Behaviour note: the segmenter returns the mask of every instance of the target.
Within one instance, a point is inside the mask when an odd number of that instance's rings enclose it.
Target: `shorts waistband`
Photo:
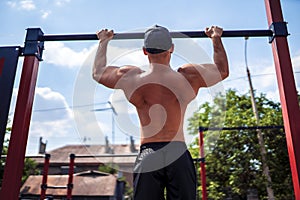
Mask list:
[[[162,148],[168,145],[169,145],[170,148],[174,147],[179,148],[183,148],[187,149],[186,143],[181,141],[172,141],[170,142],[157,142],[145,143],[140,146],[140,148],[141,150],[147,148],[153,148],[157,150]]]

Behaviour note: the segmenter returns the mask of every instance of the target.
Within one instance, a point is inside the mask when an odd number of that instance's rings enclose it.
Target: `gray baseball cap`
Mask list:
[[[154,54],[161,53],[168,50],[172,47],[172,39],[170,33],[167,28],[161,26],[155,25],[154,26],[150,28],[145,31],[144,40],[144,47],[145,47],[147,52]]]

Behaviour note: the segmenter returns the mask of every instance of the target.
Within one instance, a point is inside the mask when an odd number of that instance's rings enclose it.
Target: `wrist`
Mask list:
[[[221,38],[221,36],[219,35],[216,35],[209,37],[213,40],[220,40]]]
[[[100,39],[100,44],[107,45],[110,40],[108,39]]]
[[[213,36],[215,37],[211,37],[212,42],[213,44],[216,43],[220,43],[221,41],[221,36]]]

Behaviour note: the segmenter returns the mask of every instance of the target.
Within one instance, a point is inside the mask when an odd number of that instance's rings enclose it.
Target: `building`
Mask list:
[[[122,200],[124,192],[124,182],[118,181],[117,177],[111,174],[104,173],[96,171],[81,172],[83,173],[74,174],[73,179],[72,200]],[[48,175],[47,185],[51,187],[57,187],[56,189],[52,188],[46,190],[46,197],[49,199],[66,199],[67,195],[67,189],[62,187],[67,186],[68,180],[68,175]],[[26,181],[23,185],[20,191],[20,199],[40,199],[41,191],[42,175],[31,175]]]
[[[112,176],[114,177],[114,181],[103,181],[107,184],[112,184],[110,186],[121,187],[120,182],[118,178],[123,177],[124,182],[131,188],[133,184],[133,168],[139,147],[139,145],[134,144],[132,137],[130,144],[120,144],[110,145],[107,139],[104,145],[87,145],[83,144],[73,145],[67,145],[47,152],[45,147],[46,143],[43,143],[41,138],[40,143],[39,156],[35,156],[29,157],[37,163],[37,167],[42,173],[43,171],[45,159],[43,158],[46,153],[50,155],[48,174],[48,185],[52,184],[56,185],[61,184],[67,185],[63,182],[67,180],[69,168],[70,154],[75,154],[74,167],[74,188],[73,195],[85,194],[83,190],[86,190],[86,194],[91,200],[93,195],[89,195],[89,191],[94,189],[104,193],[102,194],[98,193],[93,196],[98,196],[97,199],[103,199],[103,196],[100,198],[103,194],[107,200],[107,191],[97,190],[98,184],[103,186],[102,181],[107,178],[113,179]],[[36,197],[40,194],[42,180],[42,176],[30,176],[21,189],[21,194],[24,198],[29,196]],[[110,166],[114,166],[118,173],[114,175],[104,176],[102,172],[97,172],[100,166]],[[49,194],[47,190],[47,194],[59,197],[59,198],[66,194],[66,190],[55,190],[49,189]],[[99,181],[87,186],[78,188],[76,184],[80,185],[81,181],[86,181],[88,182]],[[116,188],[109,190],[109,195],[116,195],[118,190]],[[109,198],[114,199],[116,196],[109,196]]]

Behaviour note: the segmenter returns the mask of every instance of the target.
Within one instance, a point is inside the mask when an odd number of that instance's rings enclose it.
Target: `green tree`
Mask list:
[[[118,165],[114,163],[109,163],[105,165],[100,165],[98,169],[99,171],[111,174],[113,174],[113,175],[118,173],[118,169],[119,169]]]
[[[119,170],[119,166],[117,164],[113,163],[109,163],[105,165],[100,165],[98,169],[99,171],[115,175],[116,174],[117,174]],[[120,177],[119,176],[118,181],[126,183],[125,184],[125,191],[124,195],[130,198],[132,198],[133,192],[133,188],[129,186],[129,184],[125,177]]]
[[[38,169],[37,171],[37,164],[34,160],[27,158],[25,158],[25,160],[22,178],[22,185],[30,175],[35,175],[40,173]],[[4,143],[3,146],[2,154],[2,159],[0,159],[0,186],[1,188],[3,178],[5,163],[5,157],[3,159],[3,156],[6,156],[7,155],[9,140],[8,138]],[[6,134],[8,135],[11,133],[11,129],[9,126],[6,130]]]
[[[207,186],[208,194],[210,199],[223,199],[229,197],[236,199],[247,199],[247,194],[250,188],[257,191],[260,199],[267,199],[266,186],[267,181],[262,172],[261,159],[256,130],[207,131],[204,133],[205,137],[204,141],[206,154],[205,157],[207,174]],[[199,125],[206,127],[237,127],[256,126],[256,121],[252,109],[251,99],[249,94],[239,95],[233,90],[228,90],[225,95],[220,95],[214,99],[213,104],[206,103],[200,106],[199,110],[189,120],[189,125],[188,129],[190,134],[198,134],[198,129]],[[269,166],[272,179],[272,187],[277,199],[293,199],[293,192],[285,135],[283,129],[267,129],[262,131],[267,151],[267,161]],[[268,100],[264,94],[260,94],[256,99],[260,120],[260,125],[264,126],[283,125],[280,104],[272,101]],[[198,157],[198,141],[191,145],[191,152],[194,157]]]

